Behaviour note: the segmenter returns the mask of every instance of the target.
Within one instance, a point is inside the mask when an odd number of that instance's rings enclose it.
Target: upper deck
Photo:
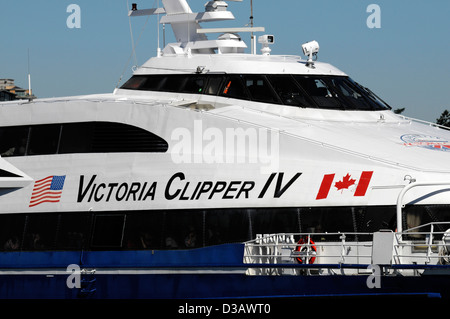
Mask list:
[[[314,67],[307,67],[307,61],[298,56],[274,55],[234,54],[164,54],[164,55],[150,59],[139,68],[135,73],[136,75],[149,74],[195,74],[217,73],[222,74],[226,73],[231,74],[287,74],[310,75],[324,75],[347,76],[344,72],[335,67],[330,64],[322,62],[315,62]]]

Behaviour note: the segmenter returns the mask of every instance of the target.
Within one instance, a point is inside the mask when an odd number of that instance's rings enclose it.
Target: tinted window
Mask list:
[[[60,250],[101,249],[107,250],[116,249],[190,249],[228,243],[239,243],[256,238],[256,234],[291,233],[315,233],[314,241],[323,238],[316,233],[356,232],[373,232],[382,229],[396,229],[396,206],[372,207],[284,208],[224,209],[165,211],[133,211],[118,213],[95,213],[79,212],[59,214],[52,213],[16,214],[0,214],[0,250],[7,251],[56,249]],[[445,205],[433,205],[427,206],[407,205],[403,212],[404,229],[433,222],[449,221],[450,207]],[[443,224],[434,226],[436,231],[445,231],[449,226]],[[371,239],[358,233],[358,240]],[[338,233],[333,239],[341,240]],[[350,235],[345,240],[353,240]]]
[[[31,127],[30,138],[28,150],[28,155],[37,155],[56,154],[58,146],[61,126],[59,125],[41,125]]]
[[[245,87],[243,83],[242,76],[238,75],[230,75],[232,76],[227,76],[225,82],[223,83],[220,95],[227,97],[247,100],[249,97]]]
[[[304,107],[316,107],[328,109],[375,110],[391,109],[390,107],[369,90],[356,83],[348,77],[338,76],[279,75],[275,74],[269,75],[230,75],[208,74],[201,75],[195,74],[188,74],[184,75],[135,75],[121,89],[127,89],[174,92],[215,95],[246,100],[251,99],[255,101]]]
[[[189,78],[183,75],[174,75],[172,76],[167,76],[160,89],[158,90],[169,92],[182,92],[186,83],[188,79]]]
[[[89,235],[91,216],[85,213],[66,213],[59,216],[59,221],[57,239],[57,249],[62,250],[78,250],[86,247]]]
[[[205,241],[207,246],[228,243],[243,242],[252,238],[250,226],[249,211],[242,209],[236,209],[232,210],[211,210],[206,212],[205,225]]]
[[[166,246],[165,239],[163,236],[163,229],[165,212],[155,211],[153,212],[137,212],[127,215],[127,220],[125,234],[124,246],[128,249],[134,250],[147,249],[162,249]]]
[[[244,77],[244,81],[247,89],[250,94],[252,100],[255,101],[270,103],[278,103],[279,101],[278,97],[274,93],[270,85],[267,80],[264,76],[256,75],[248,75]]]
[[[331,78],[329,81],[333,87],[338,97],[342,99],[344,104],[347,109],[351,109],[368,110],[373,108],[369,100],[365,99],[361,93],[357,90],[355,86],[353,86],[351,82],[343,80],[345,78]]]
[[[307,77],[299,76],[295,76],[295,78],[300,85],[319,107],[320,108],[337,108],[342,107],[338,99],[334,93],[332,89],[326,82],[324,78]]]
[[[160,89],[164,82],[166,78],[161,76],[150,76],[146,77],[146,79],[147,80],[139,85],[139,89],[144,90],[149,90],[156,91],[160,90]],[[127,88],[129,87],[124,87]]]
[[[120,123],[100,122],[88,122],[86,123],[75,123],[57,124],[0,128],[0,146],[1,156],[6,157],[10,156],[41,155],[79,153],[120,152],[167,152],[168,148],[168,144],[165,140],[154,134],[140,128]]]
[[[209,75],[208,85],[204,93],[210,95],[216,95],[218,94],[221,87],[222,83],[224,79],[224,76],[218,75],[211,75],[210,77]]]
[[[91,246],[94,248],[121,248],[122,246],[124,229],[125,225],[125,215],[96,215],[94,221],[94,226]]]
[[[26,216],[22,214],[8,215],[0,214],[0,249],[8,251],[15,251],[21,249],[23,237],[24,237],[25,223]]]
[[[204,245],[203,238],[203,211],[173,211],[165,213],[163,228],[163,245],[164,249],[191,249],[205,246]]]
[[[0,153],[2,157],[15,156],[22,156],[26,154],[26,150],[27,146],[29,131],[29,127],[19,126],[21,127],[6,127],[0,128]]]
[[[188,77],[186,82],[182,90],[180,91],[183,93],[202,94],[206,85],[207,80],[205,76],[191,76],[193,77]]]
[[[147,131],[140,128],[119,123],[97,122],[94,125],[91,144],[91,152],[97,153],[104,152],[166,152],[168,148],[167,142],[159,137]]]
[[[275,210],[269,209],[260,209],[256,210],[252,210],[251,214],[253,231],[253,237],[257,234],[285,233],[296,233],[300,232],[299,219],[300,221],[299,211],[296,209],[279,209]]]
[[[290,75],[282,76],[284,75],[273,75],[268,77],[276,92],[282,101],[284,105],[289,105],[303,107],[315,107],[314,103],[308,98],[304,92]]]
[[[134,76],[128,80],[123,86],[122,88],[133,89],[138,89],[142,88],[147,80],[147,77],[143,76]]]
[[[50,214],[42,215],[38,215],[31,215],[27,216],[26,225],[26,229],[23,241],[23,250],[50,250],[55,248],[57,227],[58,221],[58,214]]]
[[[59,154],[76,153],[86,153],[90,152],[91,148],[91,138],[93,131],[94,123],[70,123],[68,124],[63,124],[61,138],[59,149]]]

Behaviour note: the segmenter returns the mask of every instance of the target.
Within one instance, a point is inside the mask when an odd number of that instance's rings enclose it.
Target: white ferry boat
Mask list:
[[[437,125],[394,114],[389,105],[334,66],[315,59],[320,46],[315,40],[302,45],[304,56],[271,56],[274,35],[265,35],[263,27],[203,29],[202,23],[235,19],[224,1],[208,1],[203,12],[193,13],[186,0],[162,0],[163,8],[141,10],[134,4],[129,16],[160,14],[162,24],[171,25],[176,39],[135,71],[132,77],[121,87],[107,94],[0,103],[0,298],[132,299],[233,298],[288,298],[367,295],[449,297],[450,161],[450,132]],[[250,54],[240,33],[253,33]]]

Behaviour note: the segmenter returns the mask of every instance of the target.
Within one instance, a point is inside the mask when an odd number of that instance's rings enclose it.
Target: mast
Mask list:
[[[256,54],[256,39],[253,32],[251,34],[251,52],[252,54]],[[253,6],[253,0],[250,0],[251,13],[250,18],[250,27],[253,28],[254,26]]]

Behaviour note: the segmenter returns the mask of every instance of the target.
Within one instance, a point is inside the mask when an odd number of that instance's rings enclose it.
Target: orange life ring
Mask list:
[[[295,250],[297,252],[306,251],[304,250],[308,249],[308,246],[304,246],[306,242],[307,244],[308,242],[308,240],[307,239],[305,243],[305,240],[302,238],[301,237],[297,244],[297,246]],[[309,242],[310,246],[309,246],[311,251],[312,250],[317,253],[317,249],[312,239],[310,237]],[[309,264],[313,264],[316,258],[315,254],[314,256],[310,257],[309,258]],[[303,264],[303,259],[300,257],[295,258],[297,259],[298,263]]]

